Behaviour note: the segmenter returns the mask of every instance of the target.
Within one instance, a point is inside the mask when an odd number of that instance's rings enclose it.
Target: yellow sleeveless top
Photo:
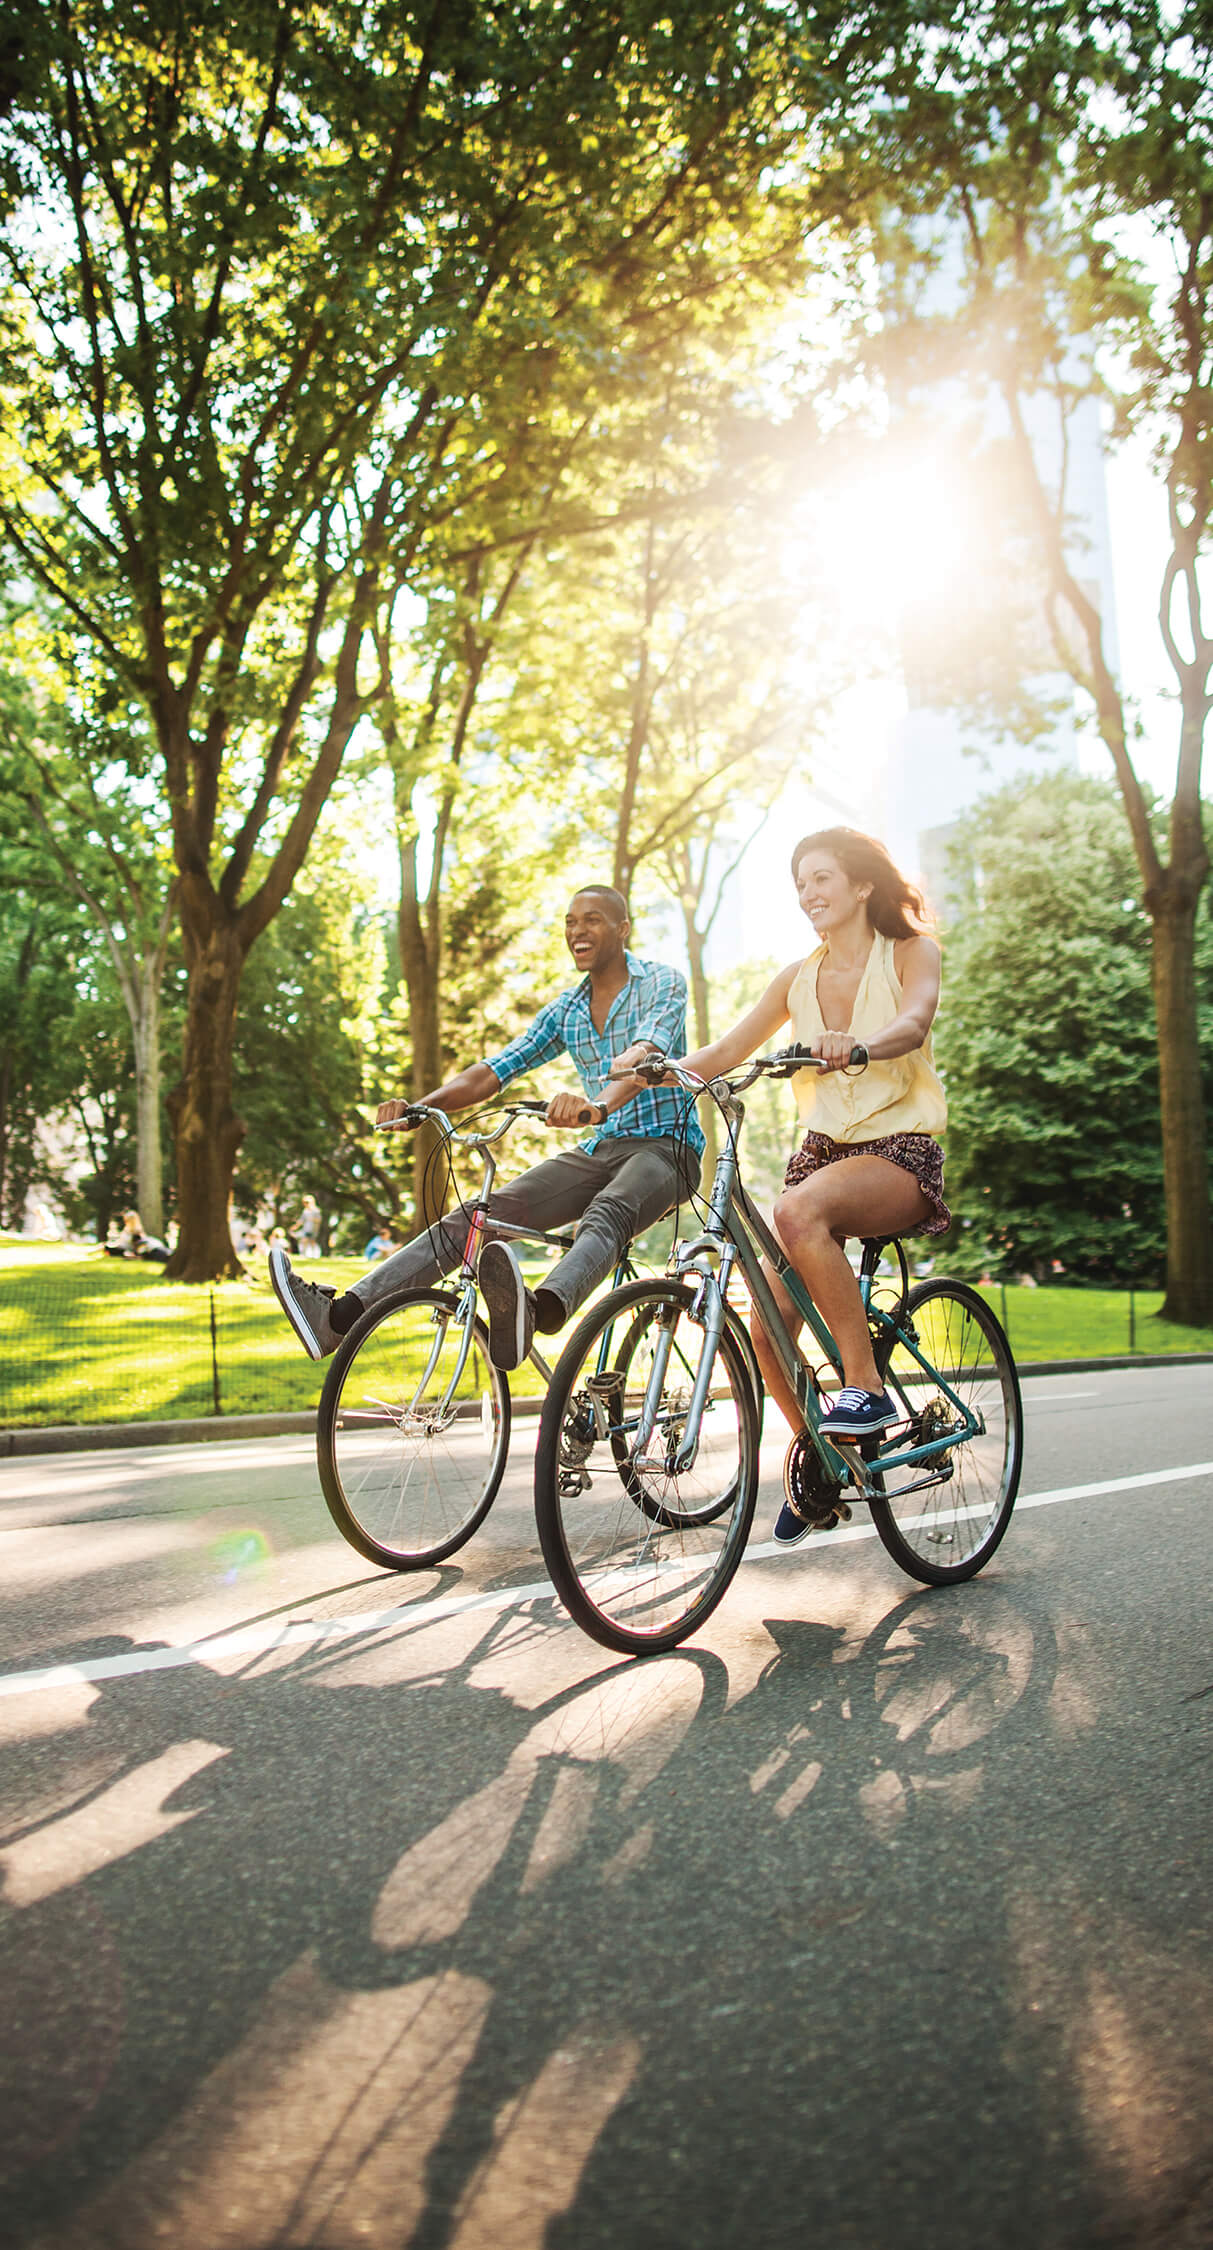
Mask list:
[[[896,1133],[943,1134],[948,1116],[943,1086],[933,1066],[930,1034],[921,1048],[896,1058],[870,1062],[864,1070],[850,1074],[804,1070],[793,1077],[802,1130],[820,1131],[841,1143],[862,1143]],[[903,997],[895,966],[894,941],[876,932],[856,996],[849,1028],[859,1042],[883,1029],[902,1011]],[[788,1007],[797,1042],[805,1045],[825,1030],[817,993],[817,975],[829,948],[824,944],[800,964],[789,990]]]

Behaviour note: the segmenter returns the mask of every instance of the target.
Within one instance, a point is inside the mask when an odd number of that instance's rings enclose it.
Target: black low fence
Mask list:
[[[325,1371],[306,1357],[273,1297],[262,1263],[242,1282],[192,1288],[167,1282],[160,1267],[109,1259],[99,1253],[28,1250],[14,1244],[0,1248],[0,1429],[313,1413]],[[1000,1314],[1020,1363],[1046,1365],[1086,1359],[1213,1353],[1213,1332],[1181,1329],[1158,1319],[1158,1290],[1100,1290],[985,1282],[981,1292]],[[361,1260],[315,1260],[307,1266],[310,1277],[346,1287],[367,1269]]]
[[[307,1358],[279,1309],[262,1271],[243,1282],[191,1288],[166,1282],[159,1268],[96,1257],[25,1259],[0,1254],[0,1428],[96,1424],[312,1411],[325,1371]],[[343,1286],[365,1267],[316,1261],[315,1272]]]

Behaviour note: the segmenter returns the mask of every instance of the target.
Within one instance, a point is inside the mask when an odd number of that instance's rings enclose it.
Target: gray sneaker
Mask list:
[[[315,1361],[332,1354],[342,1339],[330,1322],[329,1309],[337,1293],[334,1288],[304,1280],[292,1270],[289,1255],[278,1245],[270,1250],[268,1263],[270,1281],[282,1309],[307,1353]]]
[[[519,1367],[529,1354],[535,1330],[535,1302],[525,1285],[515,1253],[506,1243],[491,1240],[482,1251],[478,1269],[478,1281],[489,1315],[489,1355],[496,1368],[508,1370]]]

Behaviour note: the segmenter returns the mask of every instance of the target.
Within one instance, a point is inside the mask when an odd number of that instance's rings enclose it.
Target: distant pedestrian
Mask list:
[[[319,1257],[321,1253],[322,1216],[315,1198],[305,1193],[295,1230],[300,1257]]]
[[[116,1239],[107,1240],[106,1248],[109,1255],[159,1262],[166,1260],[169,1255],[168,1244],[161,1239],[147,1234],[137,1211],[129,1210],[124,1213],[121,1228]]]

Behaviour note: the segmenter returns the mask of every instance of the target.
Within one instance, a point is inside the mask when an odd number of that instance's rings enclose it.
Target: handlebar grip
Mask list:
[[[413,1128],[423,1123],[430,1113],[424,1106],[408,1105],[397,1118],[377,1122],[376,1129],[388,1131]]]
[[[813,1054],[810,1048],[799,1042],[779,1051],[777,1059],[789,1075],[793,1069],[820,1067],[820,1059]],[[864,1067],[870,1059],[866,1046],[858,1042],[852,1046],[847,1067]]]

